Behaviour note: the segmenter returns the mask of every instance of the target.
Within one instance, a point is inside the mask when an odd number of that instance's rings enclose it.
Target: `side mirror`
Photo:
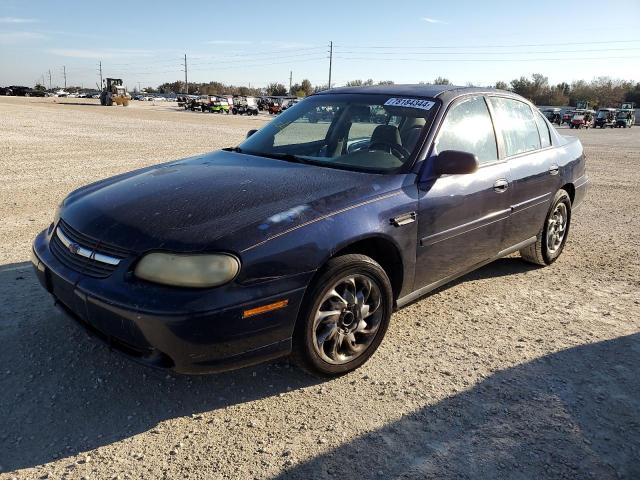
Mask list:
[[[256,129],[252,129],[248,131],[246,135],[246,138],[248,138],[254,134],[259,130]]]
[[[478,169],[479,163],[476,155],[468,152],[453,150],[445,150],[437,155],[434,160],[433,173],[438,176],[445,174],[469,174],[474,172]]]

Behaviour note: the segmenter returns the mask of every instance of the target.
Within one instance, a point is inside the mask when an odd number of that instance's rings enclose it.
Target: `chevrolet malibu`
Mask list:
[[[50,227],[38,235],[33,244],[33,262],[40,281],[69,315],[116,349],[145,364],[190,374],[222,371],[288,355],[300,366],[322,377],[347,373],[367,361],[382,342],[393,311],[466,273],[499,258],[519,251],[524,260],[543,266],[552,264],[561,254],[568,237],[573,210],[585,198],[587,182],[583,149],[578,140],[559,135],[537,108],[519,96],[501,90],[420,85],[336,89],[311,96],[286,111],[234,148],[145,168],[96,182],[70,193],[61,204]]]

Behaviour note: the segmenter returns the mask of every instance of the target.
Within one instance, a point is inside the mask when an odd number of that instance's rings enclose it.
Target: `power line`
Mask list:
[[[328,57],[324,56],[296,60],[292,61],[274,62],[251,64],[243,64],[242,67],[247,68],[263,66],[277,65],[286,64],[298,63],[313,62],[326,59]],[[217,70],[238,69],[237,65],[229,65],[221,67],[215,69]],[[192,71],[208,71],[211,69],[205,68],[191,68]]]
[[[577,53],[591,53],[617,51],[629,51],[640,50],[640,47],[633,47],[629,48],[599,49],[564,50],[534,51],[512,51],[490,52],[477,52],[472,51],[460,52],[444,52],[440,51],[434,52],[403,52],[404,55],[518,55],[541,54]],[[399,52],[373,52],[351,51],[336,51],[337,54],[358,54],[393,55],[397,55]]]
[[[569,61],[592,60],[626,59],[640,58],[640,56],[608,56],[604,57],[589,57],[567,58],[537,58],[515,59],[506,59],[486,58],[480,59],[476,58],[462,59],[457,58],[455,59],[430,59],[408,58],[387,58],[365,57],[335,57],[340,59],[351,60],[376,61],[400,61],[423,62],[499,62],[520,62],[543,61]]]
[[[473,48],[495,48],[528,47],[558,46],[577,45],[615,44],[618,43],[635,43],[640,42],[640,38],[633,40],[621,40],[603,41],[581,42],[563,42],[549,43],[529,44],[479,45],[449,45],[427,46],[418,46],[414,45],[408,46],[392,46],[386,45],[382,46],[378,45],[361,46],[349,45],[337,45],[335,46],[357,49],[438,49]]]
[[[251,61],[251,59],[245,59],[225,60],[223,57],[218,60],[207,62],[192,63],[192,65],[200,66],[203,65],[232,64],[231,63],[235,64],[242,63],[247,61]],[[296,54],[288,55],[266,56],[260,56],[260,60],[263,61],[272,59],[275,60],[279,60],[285,58],[308,57],[310,53],[300,53]]]

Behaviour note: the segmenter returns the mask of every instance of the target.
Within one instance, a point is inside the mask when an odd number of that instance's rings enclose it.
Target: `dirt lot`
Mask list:
[[[385,341],[371,361],[356,373],[323,383],[282,362],[204,378],[175,376],[133,364],[92,339],[54,308],[51,298],[39,287],[28,263],[31,239],[50,223],[56,205],[73,187],[141,166],[237,144],[248,129],[260,126],[266,117],[241,118],[176,111],[174,107],[133,104],[130,108],[56,104],[51,100],[0,98],[0,459],[0,478],[236,478],[372,478],[524,478],[640,479],[640,129],[570,132],[580,136],[586,147],[592,184],[587,201],[575,214],[569,242],[562,258],[550,268],[537,269],[513,257],[489,265],[395,314]]]

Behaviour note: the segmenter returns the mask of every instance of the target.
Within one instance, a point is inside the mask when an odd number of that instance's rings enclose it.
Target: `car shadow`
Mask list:
[[[0,472],[31,467],[93,449],[153,429],[165,419],[195,415],[317,384],[319,380],[289,366],[287,362],[274,362],[227,373],[205,376],[181,376],[139,365],[112,352],[54,306],[52,298],[40,286],[29,262],[0,266],[0,392]]]
[[[338,478],[375,479],[537,479],[541,478],[640,479],[640,380],[637,367],[640,363],[640,333],[606,341],[569,348],[491,375],[470,389],[423,408],[291,468],[275,478],[281,479]]]

